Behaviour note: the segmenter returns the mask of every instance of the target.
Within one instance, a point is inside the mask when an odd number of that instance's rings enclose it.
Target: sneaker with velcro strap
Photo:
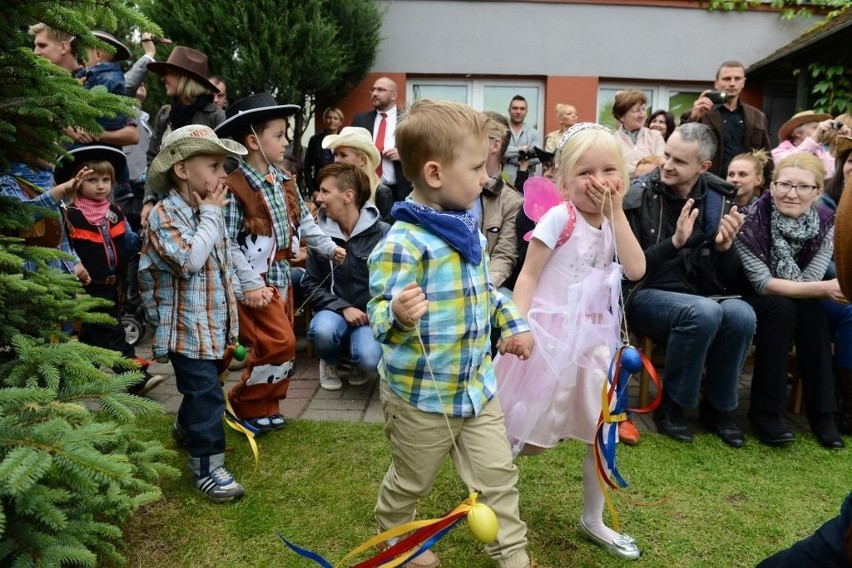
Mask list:
[[[236,482],[231,474],[224,467],[220,466],[212,471],[206,477],[199,477],[193,476],[193,483],[198,490],[215,502],[220,503],[240,499],[245,493],[243,486]]]

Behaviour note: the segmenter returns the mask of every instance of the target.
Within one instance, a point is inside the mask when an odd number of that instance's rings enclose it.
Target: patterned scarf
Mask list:
[[[464,211],[438,211],[411,200],[395,203],[391,212],[395,219],[415,224],[428,229],[440,237],[456,250],[469,262],[478,266],[482,258],[482,251],[476,217]]]
[[[770,271],[774,277],[798,282],[802,280],[802,272],[796,261],[797,257],[807,241],[817,236],[819,229],[819,216],[815,207],[811,207],[803,214],[797,218],[791,218],[781,214],[772,201],[772,206],[770,226],[771,239],[770,258]]]
[[[100,226],[110,208],[110,202],[108,198],[100,201],[96,201],[84,196],[78,196],[74,202],[74,206],[78,208],[89,223],[95,226]]]

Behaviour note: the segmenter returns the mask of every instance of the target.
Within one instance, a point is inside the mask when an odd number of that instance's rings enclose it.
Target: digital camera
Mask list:
[[[713,104],[723,104],[727,100],[728,96],[727,92],[721,91],[709,91],[705,96],[710,99]]]

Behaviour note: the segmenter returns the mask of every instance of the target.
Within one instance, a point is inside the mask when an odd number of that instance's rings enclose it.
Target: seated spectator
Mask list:
[[[654,155],[663,156],[665,143],[661,134],[644,126],[647,113],[646,105],[647,99],[642,91],[630,90],[628,91],[621,91],[616,94],[612,110],[613,115],[621,126],[616,130],[615,136],[621,148],[628,167],[628,174],[632,179],[638,160],[648,155]]]
[[[334,150],[334,162],[342,162],[357,166],[367,175],[371,192],[369,199],[377,208],[383,221],[387,223],[393,223],[391,211],[394,202],[392,189],[381,182],[376,172],[381,159],[378,150],[372,141],[372,137],[366,128],[350,126],[342,129],[339,134],[328,134],[322,141],[322,148]]]
[[[544,150],[548,152],[554,152],[562,137],[566,133],[569,128],[578,122],[578,113],[576,109],[573,105],[560,103],[556,105],[556,113],[560,128],[547,134],[544,143]]]
[[[338,374],[338,362],[347,345],[351,363],[348,381],[351,386],[362,385],[376,378],[382,353],[381,346],[375,339],[365,310],[370,298],[368,256],[390,227],[380,220],[378,210],[370,199],[371,192],[368,178],[361,168],[347,163],[335,163],[322,169],[318,176],[320,208],[318,212],[320,228],[347,252],[345,259],[338,267],[312,250],[308,254],[307,268],[301,282],[303,291],[315,311],[307,334],[320,359],[320,385],[323,389],[333,391],[343,387]]]
[[[664,141],[667,141],[669,137],[673,132],[675,128],[675,121],[674,116],[671,112],[663,110],[658,110],[654,112],[646,119],[645,126],[652,130],[658,131],[663,137]]]
[[[690,123],[677,128],[665,144],[665,158],[661,167],[635,182],[624,199],[624,208],[631,226],[645,252],[647,271],[644,279],[636,283],[625,283],[626,318],[635,332],[666,344],[665,381],[661,404],[654,413],[654,420],[660,432],[679,442],[693,442],[693,435],[684,420],[683,409],[699,407],[699,393],[704,390],[698,414],[701,424],[731,446],[741,447],[745,437],[729,415],[737,407],[739,377],[750,346],[755,326],[755,316],[750,306],[738,299],[725,297],[728,274],[737,271],[737,257],[731,248],[742,221],[733,200],[736,190],[722,179],[707,173],[716,149],[716,139],[711,129],[704,124]]]
[[[735,199],[735,203],[740,209],[757,201],[763,189],[764,181],[763,173],[769,158],[768,154],[763,150],[755,150],[735,156],[729,165],[727,177],[727,181],[738,189]]]
[[[316,178],[321,168],[334,162],[334,154],[331,149],[322,147],[322,143],[325,137],[332,134],[338,134],[343,124],[345,114],[337,107],[327,107],[322,115],[323,123],[326,127],[314,134],[309,140],[305,154],[303,171],[306,189],[311,192],[317,189]]]
[[[504,180],[502,176],[501,163],[502,157],[509,143],[509,128],[507,119],[497,112],[489,111],[485,115],[489,117],[489,151],[485,166],[489,179],[479,198],[474,204],[472,212],[479,222],[479,227],[487,242],[486,249],[490,257],[489,276],[493,285],[497,288],[502,287],[515,270],[518,257],[518,248],[515,231],[515,223],[517,215],[523,204],[523,196]]]
[[[830,114],[818,113],[808,110],[796,114],[781,126],[778,133],[780,144],[771,151],[773,161],[777,164],[786,157],[794,153],[809,153],[821,159],[829,178],[834,172],[834,160],[828,148],[824,143],[825,135],[833,129],[834,121]]]
[[[793,441],[793,436],[780,420],[786,406],[787,354],[791,341],[795,342],[798,367],[802,378],[805,402],[811,429],[819,443],[827,448],[843,448],[844,444],[834,420],[837,407],[832,365],[830,328],[820,300],[847,303],[836,279],[823,280],[832,257],[834,229],[833,212],[815,206],[823,189],[825,173],[823,162],[815,156],[805,153],[794,153],[776,164],[770,189],[750,209],[735,245],[752,292],[743,299],[753,307],[757,318],[755,364],[751,390],[751,404],[748,416],[761,442],[770,445],[784,445]]]
[[[651,172],[662,164],[662,157],[655,155],[650,155],[642,158],[637,162],[633,177],[631,178],[631,182],[636,179]]]

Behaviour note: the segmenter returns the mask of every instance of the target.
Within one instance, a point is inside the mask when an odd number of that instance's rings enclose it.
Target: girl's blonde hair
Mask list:
[[[794,153],[789,155],[776,164],[773,174],[773,182],[777,181],[782,171],[788,168],[798,168],[814,174],[816,184],[820,191],[823,191],[826,172],[825,167],[821,159],[809,153]]]
[[[764,173],[764,169],[770,158],[769,153],[762,149],[758,149],[743,153],[736,156],[731,160],[731,163],[740,160],[751,163],[760,182],[758,187],[761,188],[765,185]]]
[[[622,178],[622,190],[626,191],[629,186],[629,177],[626,163],[619,145],[614,136],[604,127],[595,125],[590,127],[580,129],[573,134],[569,134],[564,144],[559,150],[556,158],[557,168],[557,186],[562,190],[566,189],[568,180],[573,174],[576,164],[582,156],[592,149],[600,149],[615,157],[618,165],[620,177]],[[573,128],[578,128],[576,124]]]
[[[93,175],[109,175],[113,187],[116,183],[116,174],[113,166],[108,160],[97,160],[86,162],[81,164],[73,171],[72,178],[83,169],[88,167],[93,171]],[[76,187],[69,191],[67,195],[69,203],[73,203],[77,199],[79,187]]]

